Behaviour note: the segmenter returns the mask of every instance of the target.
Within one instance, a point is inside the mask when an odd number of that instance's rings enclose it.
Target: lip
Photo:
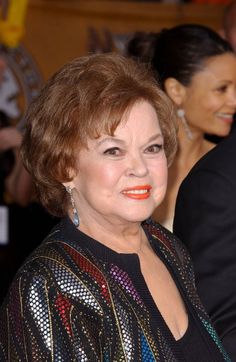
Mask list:
[[[234,114],[224,113],[218,113],[217,116],[219,118],[225,122],[228,123],[232,124],[231,123],[233,122],[234,118]]]
[[[136,185],[138,186],[131,187],[124,189],[121,193],[126,197],[137,200],[142,200],[146,199],[150,197],[150,192],[152,188],[151,185]]]

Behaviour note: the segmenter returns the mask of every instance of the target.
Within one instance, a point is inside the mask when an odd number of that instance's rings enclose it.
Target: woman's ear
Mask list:
[[[167,78],[164,83],[165,90],[167,94],[177,106],[181,106],[181,105],[184,101],[186,91],[185,86],[180,83],[179,81],[174,78]]]
[[[73,179],[72,181],[64,182],[62,184],[65,188],[69,188],[73,189],[75,187],[74,184]]]
[[[69,179],[70,177],[71,181],[64,182],[62,183],[65,188],[70,187],[71,189],[75,188],[74,180],[76,176],[76,174],[75,170],[72,170],[72,168],[69,172]]]

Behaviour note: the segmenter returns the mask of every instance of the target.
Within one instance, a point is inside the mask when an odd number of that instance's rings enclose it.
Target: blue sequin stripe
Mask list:
[[[142,332],[141,337],[141,341],[142,357],[142,362],[156,362],[156,361],[153,356],[152,352],[146,339],[146,338]]]
[[[103,357],[103,362],[110,362],[110,361],[109,357],[108,352],[106,352]]]
[[[199,315],[200,319],[202,322],[207,331],[210,335],[223,355],[224,359],[228,362],[232,362],[232,361],[225,351],[221,342],[214,329],[211,324]]]

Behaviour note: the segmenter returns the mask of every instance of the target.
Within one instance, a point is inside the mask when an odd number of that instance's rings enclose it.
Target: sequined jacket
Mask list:
[[[138,256],[134,254],[119,254],[77,230],[68,218],[61,221],[41,245],[33,252],[20,269],[15,278],[0,312],[0,361],[36,362],[47,361],[86,361],[91,362],[102,361],[106,362],[135,361],[139,362],[166,361],[170,362],[185,361],[164,321],[154,303],[148,290],[141,272]],[[183,298],[214,356],[214,361],[229,361],[196,293],[194,283],[190,258],[181,243],[162,227],[151,222],[142,225],[154,250],[169,269],[181,292]]]

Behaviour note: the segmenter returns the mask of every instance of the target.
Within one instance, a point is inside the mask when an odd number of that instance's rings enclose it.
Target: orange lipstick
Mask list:
[[[131,187],[126,189],[122,191],[122,194],[129,198],[137,200],[142,200],[146,199],[150,197],[150,192],[152,188],[150,185],[139,185],[137,186]]]

